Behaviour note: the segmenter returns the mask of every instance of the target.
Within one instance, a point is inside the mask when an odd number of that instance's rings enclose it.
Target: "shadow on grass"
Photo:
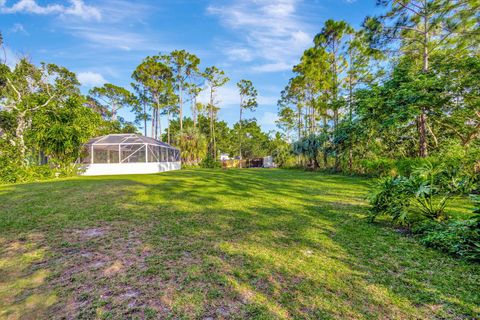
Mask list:
[[[103,224],[122,222],[125,229],[146,229],[144,240],[152,249],[143,262],[132,265],[122,276],[133,288],[141,293],[138,298],[143,303],[109,306],[108,302],[101,306],[113,315],[165,316],[195,318],[384,318],[475,317],[479,311],[479,268],[422,247],[413,241],[386,229],[366,223],[364,198],[369,181],[359,178],[294,171],[270,170],[248,170],[190,170],[154,175],[82,178],[48,183],[18,185],[0,189],[0,230],[5,233],[42,231],[47,235],[54,252],[65,239],[60,234],[70,228],[93,227]],[[62,289],[65,296],[79,300],[83,294],[67,287]],[[99,296],[94,301],[102,301],[101,293],[94,290],[88,294]],[[92,304],[83,308],[99,308]]]

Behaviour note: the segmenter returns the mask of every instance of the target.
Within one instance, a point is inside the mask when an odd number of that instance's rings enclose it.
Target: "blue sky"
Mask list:
[[[18,56],[27,56],[35,63],[43,61],[62,65],[77,73],[84,92],[93,86],[100,86],[104,81],[129,88],[131,73],[144,57],[160,52],[165,53],[175,49],[184,49],[197,55],[201,60],[202,67],[214,65],[224,70],[231,80],[219,93],[220,107],[220,118],[232,124],[238,120],[238,96],[235,83],[242,78],[251,80],[259,91],[259,106],[256,112],[248,115],[257,119],[265,131],[275,130],[276,103],[282,90],[291,76],[291,68],[298,60],[304,50],[312,45],[313,36],[320,31],[324,21],[330,18],[346,20],[357,28],[365,16],[379,12],[374,0],[249,0],[238,1],[222,0],[159,0],[155,1],[97,0],[44,1],[36,0],[0,0],[0,30],[4,35],[9,64],[13,64]],[[128,120],[134,119],[127,109],[119,113]]]

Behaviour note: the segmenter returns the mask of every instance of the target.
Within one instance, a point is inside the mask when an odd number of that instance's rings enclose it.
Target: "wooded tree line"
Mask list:
[[[480,107],[479,5],[479,1],[437,0],[381,0],[377,3],[385,9],[384,15],[366,17],[361,28],[355,29],[344,21],[327,20],[318,34],[314,37],[313,46],[305,51],[299,62],[293,69],[294,74],[282,94],[279,103],[279,119],[277,123],[288,140],[294,141],[293,152],[304,156],[309,166],[335,169],[341,171],[365,173],[367,164],[390,159],[455,156],[467,159],[474,165],[475,159],[479,159]]]
[[[218,160],[220,152],[235,156],[244,155],[248,157],[265,156],[272,144],[279,141],[262,132],[255,119],[244,119],[245,110],[255,111],[257,92],[250,80],[238,81],[239,107],[239,122],[230,129],[225,122],[218,119],[219,103],[218,90],[230,80],[223,71],[214,66],[200,70],[200,58],[184,50],[176,50],[170,53],[146,57],[133,71],[131,87],[127,88],[109,83],[93,88],[85,95],[80,92],[80,84],[75,74],[67,69],[53,64],[43,63],[37,66],[25,58],[20,59],[12,68],[7,65],[6,57],[0,60],[0,173],[3,182],[27,180],[30,175],[52,175],[53,171],[41,166],[48,158],[49,166],[68,174],[75,170],[73,164],[82,152],[82,145],[92,137],[111,133],[136,132],[142,127],[144,134],[179,147],[182,151],[182,159],[185,164],[197,165],[207,157],[212,165]],[[127,109],[135,115],[135,122],[128,122],[118,114],[121,109]],[[208,96],[208,102],[204,104],[197,100],[203,90]],[[185,117],[185,108],[191,108],[191,117]],[[163,117],[167,120],[167,128],[161,127]],[[3,38],[0,38],[0,47],[3,47]]]

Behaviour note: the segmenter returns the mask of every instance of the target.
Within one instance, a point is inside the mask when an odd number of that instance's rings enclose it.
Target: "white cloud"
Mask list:
[[[223,52],[227,55],[229,60],[238,61],[248,62],[253,60],[254,56],[253,52],[249,49],[247,48],[235,47],[231,47],[229,48],[225,48]]]
[[[90,6],[86,5],[82,0],[70,0],[71,4],[71,6],[70,7],[66,7],[63,13],[63,14],[68,15],[76,16],[80,17],[85,20],[95,19],[96,20],[101,20],[102,16],[100,12],[97,8]]]
[[[288,63],[284,62],[277,62],[273,63],[267,63],[260,65],[253,66],[251,69],[256,72],[273,72],[288,71],[292,69],[292,65]]]
[[[278,119],[279,118],[278,115],[272,112],[267,111],[265,112],[264,112],[260,119],[258,121],[261,126],[275,126]]]
[[[97,45],[103,48],[109,48],[120,49],[126,51],[137,49],[145,50],[146,48],[150,48],[153,44],[141,35],[143,34],[122,31],[114,28],[106,27],[101,28],[99,27],[86,27],[80,26],[78,27],[73,27],[69,28],[71,33],[76,36],[86,40],[92,44]]]
[[[216,94],[216,100],[221,108],[227,109],[230,108],[234,108],[239,106],[240,100],[238,89],[235,84],[230,83],[223,87],[219,88]],[[266,105],[275,105],[278,98],[274,96],[266,96],[258,95],[257,100],[259,106]],[[205,104],[209,103],[210,98],[208,89],[203,90],[199,96],[198,101]]]
[[[94,72],[88,71],[86,72],[79,72],[77,76],[79,81],[83,86],[92,87],[96,86],[100,86],[107,82],[101,74]]]
[[[97,8],[87,5],[81,0],[69,0],[69,5],[65,6],[60,4],[50,4],[42,6],[37,3],[36,0],[20,0],[11,6],[6,6],[6,1],[0,1],[0,13],[8,14],[17,13],[26,13],[43,15],[56,14],[63,16],[74,16],[79,17],[85,20],[101,20],[101,13]]]
[[[15,23],[9,31],[13,33],[22,33],[26,35],[28,35],[28,33],[22,24],[18,23]]]
[[[236,43],[233,48],[243,48],[232,51],[232,46],[224,46],[223,51],[227,56],[233,54],[234,58],[249,57],[241,61],[264,60],[263,64],[252,69],[258,72],[274,72],[288,70],[292,67],[306,48],[311,45],[313,36],[309,31],[312,27],[303,21],[296,13],[300,0],[248,0],[239,2],[233,2],[228,5],[210,6],[206,9],[208,13],[219,17],[221,22],[236,33],[241,40],[241,44]]]
[[[12,50],[12,49],[7,46],[4,47],[5,51],[4,53],[3,50],[0,50],[0,61],[2,61],[2,62],[6,60],[6,64],[9,68],[13,69],[19,61],[21,57],[21,55],[13,51]]]

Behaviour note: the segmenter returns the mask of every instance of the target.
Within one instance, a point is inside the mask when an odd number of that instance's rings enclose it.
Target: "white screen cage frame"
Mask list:
[[[138,134],[111,134],[94,138],[85,144],[79,163],[83,165],[85,169],[84,175],[134,174],[137,173],[152,173],[173,170],[177,170],[181,168],[181,155],[180,150],[168,144],[149,137]]]

